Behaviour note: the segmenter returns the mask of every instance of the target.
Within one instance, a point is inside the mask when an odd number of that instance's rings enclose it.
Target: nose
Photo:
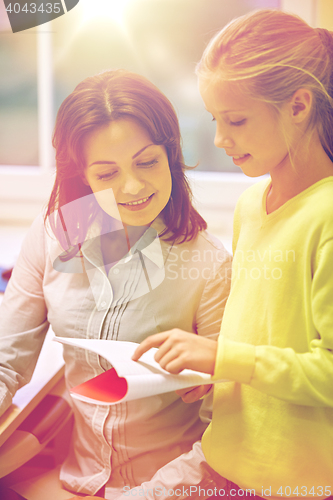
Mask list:
[[[122,186],[122,191],[123,193],[132,194],[134,195],[139,193],[145,186],[145,184],[136,174],[132,173],[127,173],[124,178]]]
[[[216,127],[216,131],[214,141],[214,145],[219,148],[230,148],[234,146],[234,142],[230,135],[227,127],[222,125],[222,124],[217,123]]]

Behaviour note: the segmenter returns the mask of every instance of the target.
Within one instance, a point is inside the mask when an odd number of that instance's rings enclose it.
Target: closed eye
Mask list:
[[[110,172],[108,173],[97,175],[97,179],[103,181],[107,181],[111,179],[116,173],[117,172]]]
[[[230,125],[235,126],[239,126],[243,125],[246,121],[246,119],[243,119],[239,121],[233,121],[235,122],[230,121],[230,123],[229,121]]]
[[[141,162],[136,165],[140,166],[138,167],[149,168],[153,166],[159,162],[157,161],[159,160],[155,159],[147,162]]]

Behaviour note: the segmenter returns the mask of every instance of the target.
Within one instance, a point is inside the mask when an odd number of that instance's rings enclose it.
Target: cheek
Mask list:
[[[171,194],[172,186],[172,178],[170,170],[169,169],[165,172],[163,185],[162,187],[165,192],[165,196],[169,199],[169,198]]]
[[[171,172],[170,171],[168,162],[166,160],[165,164],[160,166],[161,167],[154,172],[153,172],[151,177],[150,178],[150,182],[156,186],[159,190],[163,192],[168,191],[170,186],[171,186],[172,182]]]
[[[105,213],[117,220],[121,220],[118,207],[116,200],[116,194],[114,188],[106,187],[104,188],[99,186],[98,189],[94,191],[94,195],[99,205]]]

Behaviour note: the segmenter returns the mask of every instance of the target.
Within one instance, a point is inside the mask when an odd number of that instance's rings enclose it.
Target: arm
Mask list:
[[[213,264],[213,268],[204,288],[196,315],[196,330],[199,335],[213,340],[217,340],[226,303],[230,291],[232,258],[222,246],[215,254],[216,261]],[[176,391],[177,394],[181,396],[184,402],[189,403],[193,402],[209,394],[212,389],[212,385],[203,385]]]
[[[256,346],[231,341],[220,337],[216,365],[215,376],[229,378],[238,382],[248,384],[252,387],[264,393],[294,404],[318,407],[322,406],[333,407],[333,392],[332,388],[333,370],[333,285],[332,277],[333,262],[333,238],[319,248],[314,266],[311,290],[311,314],[314,328],[318,336],[308,342],[308,351],[300,353],[289,347],[283,348],[268,345]]]
[[[0,411],[1,415],[9,406],[16,391],[30,380],[49,325],[47,321],[47,315],[42,286],[45,261],[44,242],[44,229],[42,220],[40,216],[34,223],[25,239],[18,259],[7,287],[3,301],[0,308]]]
[[[300,353],[289,347],[282,348],[270,345],[257,346],[231,340],[220,336],[218,346],[214,375],[215,379],[227,379],[246,384],[264,393],[294,404],[313,406],[322,406],[333,407],[333,393],[332,389],[333,371],[333,282],[331,277],[333,248],[333,240],[329,240],[320,250],[313,276],[311,299],[311,311],[314,327],[319,336],[309,342],[309,351]],[[206,346],[192,343],[192,348],[201,350],[196,353],[191,350],[191,339],[171,331],[152,336],[139,346],[132,359],[138,359],[144,352],[152,347],[160,347],[155,359],[167,370],[177,373],[186,367],[213,374],[213,350]],[[187,348],[190,352],[186,355]]]

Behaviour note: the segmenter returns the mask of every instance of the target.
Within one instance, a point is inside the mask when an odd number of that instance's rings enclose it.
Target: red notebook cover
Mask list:
[[[105,403],[114,403],[122,400],[127,395],[128,385],[126,379],[118,376],[117,372],[113,368],[77,386],[73,387],[70,391],[73,395],[78,394],[87,398]]]

